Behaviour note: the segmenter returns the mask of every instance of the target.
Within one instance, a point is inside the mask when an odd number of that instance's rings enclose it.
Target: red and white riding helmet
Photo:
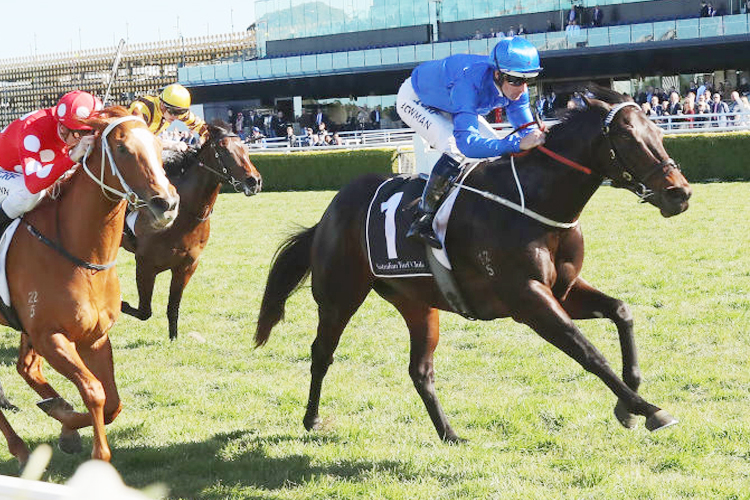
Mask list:
[[[91,130],[91,127],[80,122],[79,119],[84,119],[89,117],[92,112],[101,110],[103,107],[101,100],[87,92],[76,90],[67,93],[61,97],[55,108],[54,113],[59,122],[71,130]]]

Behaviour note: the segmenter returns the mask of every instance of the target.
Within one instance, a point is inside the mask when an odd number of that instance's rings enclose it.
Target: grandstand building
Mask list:
[[[0,129],[20,116],[37,109],[54,105],[62,94],[75,89],[87,90],[103,97],[107,90],[117,47],[105,47],[98,49],[0,60]],[[111,83],[109,104],[127,105],[136,97],[157,92],[163,87],[176,81],[179,67],[192,64],[213,64],[228,60],[237,61],[256,57],[255,35],[252,31],[207,37],[187,38],[135,45],[125,45],[116,77]]]
[[[397,89],[413,68],[421,62],[458,53],[487,54],[494,43],[493,33],[509,31],[523,25],[528,39],[540,49],[544,70],[536,92],[567,89],[567,83],[591,79],[631,93],[646,85],[685,89],[693,79],[710,79],[735,85],[750,66],[750,34],[743,0],[715,0],[713,17],[701,17],[701,0],[584,0],[572,2],[568,0],[425,0],[255,0],[258,60],[182,67],[179,72],[179,81],[192,89],[197,101],[203,102],[207,116],[223,116],[223,102],[242,107],[278,107],[288,116],[299,116],[321,103],[336,107],[381,105],[384,110],[394,105]],[[567,24],[572,8],[581,30],[567,31],[561,29]],[[598,4],[605,17],[601,26],[593,26],[592,10]]]

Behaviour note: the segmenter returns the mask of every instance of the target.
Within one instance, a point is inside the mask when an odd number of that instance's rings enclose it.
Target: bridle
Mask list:
[[[615,163],[621,173],[619,179],[612,179],[612,182],[615,187],[622,187],[629,190],[639,197],[641,203],[644,203],[656,193],[645,185],[653,176],[661,173],[665,175],[669,174],[673,170],[679,170],[679,167],[674,160],[670,157],[653,166],[649,172],[639,180],[636,180],[636,175],[629,166],[620,159],[622,155],[618,153],[617,149],[611,137],[610,131],[610,126],[617,113],[624,108],[629,107],[635,107],[640,110],[640,106],[632,101],[616,104],[608,114],[603,123],[603,134],[608,143],[610,160]]]
[[[645,202],[656,193],[645,185],[652,177],[660,172],[665,175],[675,169],[679,170],[679,167],[673,159],[669,158],[653,166],[651,170],[640,180],[636,180],[637,176],[629,166],[621,160],[622,155],[618,153],[617,149],[611,136],[611,124],[618,113],[623,109],[629,107],[634,107],[640,110],[640,106],[636,102],[629,101],[615,104],[606,116],[602,126],[603,135],[608,144],[610,161],[614,163],[620,172],[620,178],[612,178],[612,182],[615,187],[622,187],[634,193],[639,198],[641,203]],[[553,159],[587,175],[592,173],[591,169],[550,150],[544,146],[538,146],[536,149]],[[537,113],[536,120],[525,124],[514,130],[510,135],[535,123],[543,131],[545,127]]]
[[[242,192],[242,182],[237,180],[232,174],[230,170],[222,160],[222,156],[216,146],[216,141],[226,138],[239,138],[238,134],[231,133],[227,133],[214,140],[213,138],[208,142],[208,146],[211,150],[219,168],[218,170],[213,168],[202,161],[198,161],[198,165],[202,168],[216,175],[221,180],[228,183],[238,192]]]
[[[142,119],[133,115],[118,118],[109,123],[102,133],[100,142],[102,153],[101,157],[100,176],[98,177],[91,171],[87,164],[87,159],[91,151],[91,147],[86,151],[82,160],[82,165],[83,169],[92,180],[101,187],[102,192],[106,198],[112,201],[118,200],[109,196],[107,192],[111,193],[124,200],[134,209],[138,209],[147,205],[127,183],[122,176],[113,158],[111,148],[107,140],[107,136],[114,128],[123,123],[129,121],[138,121],[145,124]],[[108,158],[112,173],[116,176],[120,183],[123,191],[118,190],[108,185],[104,181],[105,166]]]

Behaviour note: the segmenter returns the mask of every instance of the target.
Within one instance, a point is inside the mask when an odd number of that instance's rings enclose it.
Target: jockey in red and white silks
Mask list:
[[[78,121],[79,118],[86,118],[93,112],[102,109],[101,100],[84,91],[73,91],[64,95],[55,107],[42,109],[28,114],[9,124],[0,134],[0,229],[4,229],[12,219],[19,217],[36,206],[43,197],[47,188],[79,161],[94,139],[90,127]]]

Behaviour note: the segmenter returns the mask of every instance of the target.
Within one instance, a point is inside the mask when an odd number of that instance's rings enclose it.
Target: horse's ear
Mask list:
[[[588,108],[600,108],[607,112],[611,109],[611,106],[607,103],[601,100],[592,97],[588,97],[585,92],[582,96],[583,99]]]

